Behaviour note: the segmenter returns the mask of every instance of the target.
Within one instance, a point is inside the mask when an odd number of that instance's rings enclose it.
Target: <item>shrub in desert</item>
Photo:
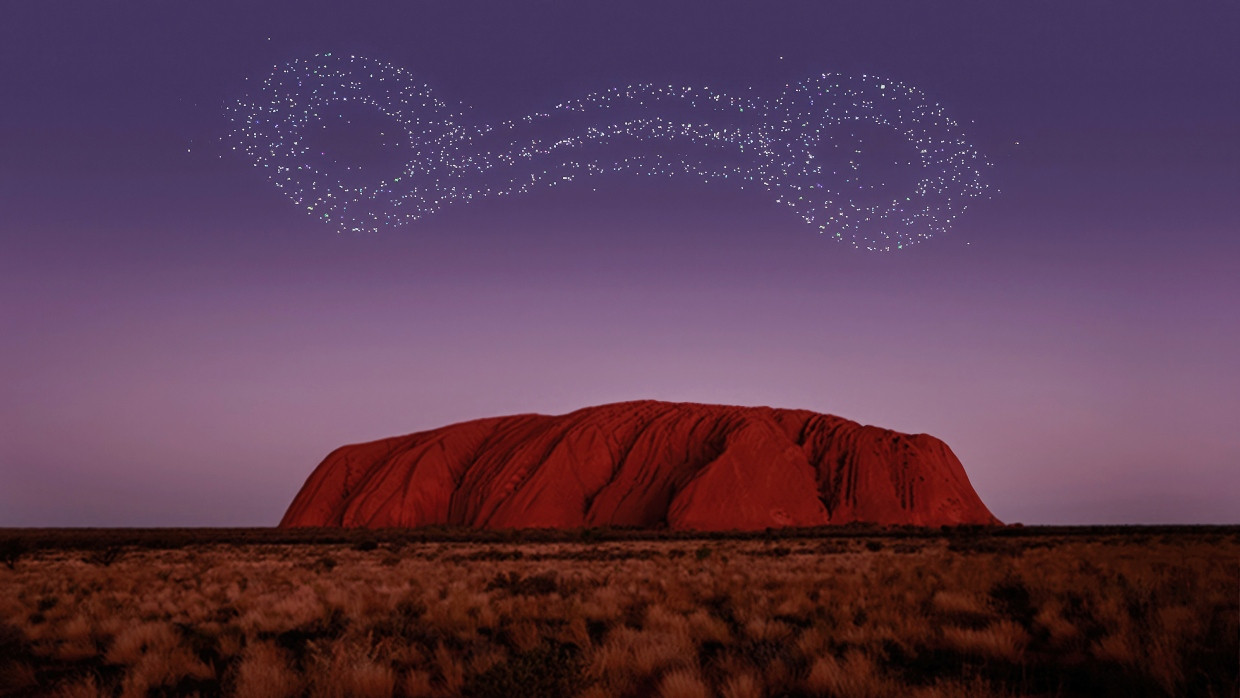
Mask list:
[[[812,695],[839,698],[879,698],[893,694],[893,687],[878,674],[873,659],[861,651],[852,650],[841,660],[829,654],[817,658],[813,663],[803,686]]]
[[[416,669],[412,669],[406,672],[401,682],[399,695],[405,698],[429,698],[435,694],[432,675],[428,672]]]
[[[710,692],[696,671],[685,669],[676,669],[666,673],[659,682],[659,697],[664,698],[709,698]]]
[[[94,550],[83,557],[83,561],[103,567],[109,567],[123,557],[125,553],[124,549],[118,546],[107,545]]]
[[[100,689],[96,678],[92,673],[61,683],[52,695],[56,698],[97,698],[110,697],[113,692]]]
[[[158,622],[140,624],[127,629],[117,636],[104,658],[107,663],[128,667],[122,683],[121,696],[144,696],[153,689],[174,687],[184,679],[205,680],[214,678],[214,672],[183,645],[175,629],[167,623]]]
[[[544,696],[570,696],[580,690],[584,683],[582,671],[583,661],[577,648],[571,645],[547,641],[527,651],[511,654],[506,660],[493,663],[489,668],[470,677],[463,687],[462,694],[468,697],[504,696],[510,698],[540,698]]]
[[[762,682],[752,674],[747,672],[740,672],[730,675],[723,685],[721,693],[722,698],[763,698],[765,694]]]
[[[127,628],[115,637],[104,657],[105,662],[116,665],[129,666],[137,664],[147,653],[165,654],[171,652],[179,643],[177,632],[171,625],[165,622],[149,622],[134,625]]]
[[[943,643],[946,648],[962,654],[975,656],[985,659],[1018,662],[1029,640],[1028,634],[1017,624],[1005,620],[980,629],[953,627],[943,627]]]
[[[30,663],[8,658],[0,658],[0,687],[13,691],[17,693],[37,687],[38,679],[36,671]]]
[[[303,682],[300,676],[289,664],[284,652],[268,643],[260,642],[247,647],[236,672],[235,688],[237,696],[262,696],[266,698],[289,698],[300,694],[303,689]]]
[[[359,644],[338,641],[328,650],[316,653],[312,658],[306,677],[310,685],[309,694],[310,698],[387,698],[393,695],[396,685],[396,672],[387,663],[376,658],[372,649]]]
[[[30,545],[25,541],[18,538],[8,538],[4,539],[0,539],[0,561],[10,570],[15,569],[17,561],[29,551]]]

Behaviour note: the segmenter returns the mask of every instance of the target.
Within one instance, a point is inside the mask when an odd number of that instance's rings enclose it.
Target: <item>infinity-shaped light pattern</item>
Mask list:
[[[408,224],[451,204],[516,194],[575,181],[585,176],[625,171],[645,175],[678,175],[763,189],[822,233],[868,250],[893,250],[946,231],[970,201],[988,189],[982,173],[990,165],[965,138],[958,124],[915,88],[873,76],[820,75],[786,86],[776,99],[730,96],[708,89],[640,84],[611,89],[555,105],[551,110],[493,126],[473,122],[438,98],[402,68],[364,57],[323,54],[277,66],[257,90],[228,106],[228,141],[310,214],[345,231],[368,232]],[[375,169],[370,162],[344,162],[321,149],[321,132],[329,123],[348,123],[346,112],[362,109],[383,116],[385,147],[402,153],[400,166],[362,183],[353,181]],[[878,158],[865,149],[866,131],[887,135],[899,144],[899,157]],[[902,189],[891,183],[891,178],[908,180]]]

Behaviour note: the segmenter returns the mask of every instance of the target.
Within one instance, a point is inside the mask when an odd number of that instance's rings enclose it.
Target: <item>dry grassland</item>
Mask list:
[[[1211,534],[978,537],[863,537],[506,543],[365,541],[349,544],[196,544],[176,549],[106,547],[98,549],[44,548],[9,556],[12,567],[0,566],[0,696],[110,696],[201,695],[350,697],[411,696],[665,696],[669,698],[792,696],[1237,696],[1240,533]]]

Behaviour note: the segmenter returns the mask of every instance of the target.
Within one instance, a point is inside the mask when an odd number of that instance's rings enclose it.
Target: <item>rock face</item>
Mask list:
[[[587,408],[563,416],[523,415],[484,419],[337,449],[315,469],[282,518],[281,527],[406,527],[450,525],[486,528],[618,526],[705,530],[741,530],[863,522],[935,526],[949,524],[999,524],[974,491],[959,461],[944,442],[925,434],[907,435],[809,411],[641,401]]]

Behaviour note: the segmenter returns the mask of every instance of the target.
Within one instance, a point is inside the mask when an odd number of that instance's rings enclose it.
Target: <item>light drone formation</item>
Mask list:
[[[709,89],[640,84],[611,89],[555,105],[551,110],[494,125],[475,123],[437,97],[402,68],[364,57],[323,54],[277,66],[256,91],[228,106],[230,147],[246,154],[294,203],[343,232],[369,232],[409,224],[452,204],[520,194],[542,187],[558,187],[586,177],[624,171],[649,176],[685,176],[762,189],[822,233],[860,248],[885,251],[902,248],[947,231],[969,202],[987,190],[982,172],[990,165],[965,138],[958,124],[914,87],[872,76],[820,75],[786,86],[776,99],[729,96]],[[349,115],[361,109],[383,119],[383,152],[398,155],[403,164],[385,171],[374,163],[348,161],[322,147],[327,127],[354,125]],[[875,130],[898,142],[897,152],[869,149]]]

